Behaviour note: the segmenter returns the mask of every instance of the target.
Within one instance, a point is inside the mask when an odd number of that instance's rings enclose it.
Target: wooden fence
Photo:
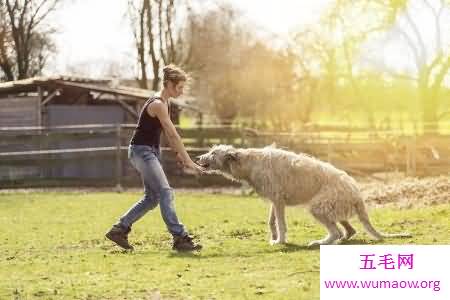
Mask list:
[[[64,126],[47,128],[41,127],[16,127],[0,128],[0,188],[15,187],[82,185],[97,186],[114,185],[119,187],[123,185],[141,184],[136,172],[129,164],[127,158],[127,146],[135,124],[113,125]],[[205,126],[193,128],[178,128],[190,155],[194,157],[207,151],[209,146],[220,143],[232,144],[238,147],[260,147],[276,143],[278,147],[298,152],[308,153],[333,164],[351,173],[359,175],[368,175],[379,172],[399,171],[414,176],[449,174],[450,168],[450,135],[404,136],[391,131],[345,130],[313,130],[296,134],[259,132],[251,129],[228,127]],[[162,147],[162,160],[172,186],[200,186],[231,184],[220,176],[202,176],[198,178],[185,173],[176,166],[175,158],[168,148]]]

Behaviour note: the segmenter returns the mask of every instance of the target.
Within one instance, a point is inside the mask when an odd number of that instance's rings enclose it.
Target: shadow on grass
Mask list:
[[[359,239],[351,239],[353,240],[348,240],[340,244],[336,244],[337,246],[342,245],[372,245],[382,243],[374,240],[367,241],[369,240]],[[316,246],[308,247],[307,247],[308,249],[313,250],[318,250],[320,249],[320,245],[314,245]]]
[[[371,245],[380,244],[383,242],[381,241],[372,240],[360,239],[350,239],[352,240],[348,240],[342,243],[341,245]]]
[[[293,243],[285,243],[287,244],[273,246],[274,250],[268,251],[266,252],[268,253],[281,252],[286,253],[302,251],[310,251],[317,250],[306,245],[301,245]]]
[[[280,253],[286,253],[302,251],[310,251],[318,249],[311,248],[306,245],[300,245],[291,243],[287,243],[282,245],[266,246],[260,246],[248,249],[250,251],[227,251],[227,249],[222,249],[222,251],[217,251],[212,253],[208,253],[206,248],[203,252],[175,252],[173,251],[168,254],[168,258],[182,258],[203,259],[219,257],[252,257],[263,254]]]
[[[271,246],[258,244],[254,247],[250,247],[241,251],[231,248],[229,250],[225,248],[216,249],[218,248],[203,249],[202,251],[184,252],[178,252],[168,249],[167,250],[167,258],[181,258],[194,259],[198,260],[202,259],[226,257],[252,257],[263,254],[287,253],[291,253],[303,251],[317,251],[321,249],[319,245],[311,247],[306,244],[285,243],[287,244],[280,244]],[[116,249],[108,252],[111,254],[121,254],[144,255],[151,253],[155,254],[164,252],[164,249],[156,249],[156,251],[148,251],[148,249],[144,249],[140,251],[129,251],[120,249]],[[372,245],[379,244],[382,243],[374,240],[357,239],[353,239],[344,242],[340,245]]]
[[[206,255],[202,255],[201,251],[187,252],[180,252],[171,251],[168,255],[169,258],[185,258],[198,259],[202,259],[210,257]]]
[[[160,254],[164,255],[165,250],[168,258],[182,258],[199,260],[204,259],[226,257],[253,257],[266,254],[287,253],[293,253],[303,251],[316,251],[320,250],[320,246],[315,246],[311,247],[306,244],[287,243],[285,244],[271,245],[258,243],[253,245],[250,247],[242,249],[242,248],[237,249],[233,247],[229,248],[206,248],[200,251],[186,252],[178,252],[162,247],[157,247],[160,249],[143,249],[136,251],[128,251],[115,248],[114,250],[110,249],[109,254],[128,254],[137,255]],[[341,245],[374,245],[382,243],[374,240],[358,239],[354,239],[343,242]]]

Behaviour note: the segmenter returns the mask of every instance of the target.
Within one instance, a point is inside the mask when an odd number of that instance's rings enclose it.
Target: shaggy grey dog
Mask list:
[[[361,194],[354,179],[345,172],[336,168],[330,164],[304,154],[298,154],[273,147],[241,149],[237,149],[228,145],[219,145],[213,147],[209,152],[199,157],[198,163],[211,173],[218,172],[226,177],[240,181],[246,181],[261,196],[271,201],[271,205],[268,224],[271,232],[271,244],[286,243],[285,206],[305,204],[315,219],[325,226],[329,234],[324,239],[310,242],[309,246],[335,243],[347,240],[357,233],[348,221],[355,213],[368,233],[378,240],[387,237],[409,237],[409,234],[386,234],[378,232],[370,223]],[[338,227],[337,222],[342,225],[344,232]]]

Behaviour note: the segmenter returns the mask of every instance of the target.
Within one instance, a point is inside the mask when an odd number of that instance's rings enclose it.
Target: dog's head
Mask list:
[[[237,149],[232,146],[228,145],[216,145],[211,148],[209,152],[198,157],[198,164],[203,167],[207,170],[216,170],[226,172],[230,172],[230,166],[232,162],[237,162],[239,158],[239,154]]]

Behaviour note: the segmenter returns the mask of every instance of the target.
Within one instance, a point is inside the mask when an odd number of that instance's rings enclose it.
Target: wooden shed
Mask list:
[[[133,128],[136,123],[141,109],[146,100],[152,95],[152,91],[121,85],[115,80],[82,78],[62,76],[55,77],[38,77],[10,82],[0,83],[0,129],[3,133],[0,142],[0,153],[19,153],[24,151],[33,158],[32,151],[64,151],[68,149],[100,149],[117,146],[118,141],[115,129],[119,125],[129,129],[120,133],[120,146],[127,146]],[[8,166],[4,160],[0,166],[0,179],[31,178],[107,178],[116,172],[114,152],[107,151],[105,155],[98,156],[94,159],[87,159],[80,154],[82,159],[69,159],[70,154],[59,154],[58,164],[54,164],[56,158],[53,157],[43,165],[39,165],[23,156],[23,163]],[[195,109],[179,101],[172,101],[171,117],[176,125],[179,121],[181,109]],[[54,155],[50,153],[41,155]]]
[[[143,104],[153,93],[152,91],[122,85],[116,80],[83,78],[63,76],[55,77],[37,77],[4,83],[0,83],[0,127],[31,126],[53,126],[64,125],[95,124],[136,123],[139,112]],[[181,108],[191,108],[179,102],[173,102],[172,117],[173,123],[178,123]]]

